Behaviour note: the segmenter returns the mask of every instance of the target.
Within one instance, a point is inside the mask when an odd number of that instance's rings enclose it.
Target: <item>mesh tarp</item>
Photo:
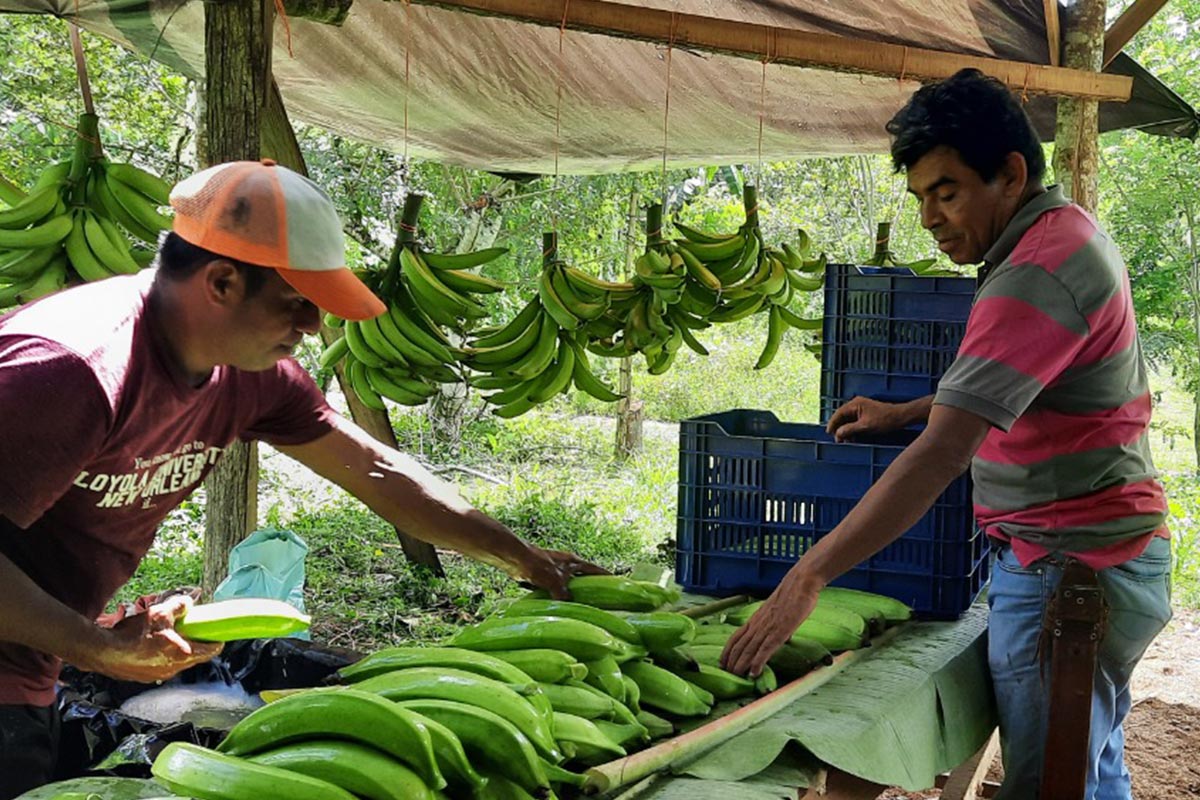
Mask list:
[[[593,173],[654,169],[667,166],[741,163],[887,151],[884,124],[920,84],[915,82],[783,65],[681,49],[641,42],[385,0],[355,0],[341,26],[290,18],[290,45],[282,22],[276,22],[274,72],[290,116],[397,152],[472,168],[529,173]],[[814,0],[657,0],[646,5],[688,13],[974,55],[1045,64],[1048,58],[1042,0],[928,0],[821,2]],[[47,13],[76,20],[82,26],[196,78],[203,73],[203,4],[194,0],[0,0],[0,12]],[[1163,135],[1194,136],[1197,114],[1175,94],[1123,55],[1108,70],[1135,77],[1132,101],[1101,105],[1101,129],[1135,128]],[[1055,100],[1030,97],[1029,110],[1045,139],[1053,138]]]

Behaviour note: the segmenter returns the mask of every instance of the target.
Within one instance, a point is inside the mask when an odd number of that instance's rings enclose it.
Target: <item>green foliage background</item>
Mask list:
[[[709,229],[732,229],[742,222],[741,187],[749,180],[758,186],[764,232],[769,241],[791,239],[803,227],[833,261],[859,261],[872,251],[876,221],[893,221],[892,248],[903,261],[938,254],[884,156],[587,177],[543,177],[515,187],[494,175],[403,158],[315,127],[300,125],[297,132],[312,176],[334,196],[353,242],[350,255],[354,265],[378,265],[393,244],[397,214],[408,191],[426,193],[421,235],[432,249],[453,250],[481,203],[502,218],[497,240],[512,251],[484,272],[512,284],[511,291],[487,298],[498,322],[510,317],[533,293],[543,230],[558,229],[562,256],[579,267],[610,279],[624,275],[630,196],[638,195],[637,231],[646,202],[662,199],[681,220]],[[436,442],[422,412],[394,413],[400,443],[462,487],[482,507],[537,543],[573,549],[616,569],[640,559],[667,559],[674,530],[676,463],[675,421],[734,407],[771,408],[783,419],[816,421],[819,372],[799,332],[790,333],[775,364],[763,373],[751,369],[765,335],[765,322],[754,318],[700,333],[712,356],[682,355],[666,376],[651,378],[639,363],[634,383],[648,420],[645,452],[626,463],[612,461],[612,408],[576,394],[519,420],[498,422],[473,400],[461,443]],[[1104,136],[1100,216],[1129,263],[1145,349],[1157,371],[1154,447],[1172,499],[1178,600],[1199,604],[1200,529],[1195,447],[1200,371],[1197,333],[1200,154],[1195,143],[1121,132]],[[337,489],[303,480],[279,457],[264,464],[262,522],[294,528],[310,541],[309,594],[323,640],[360,647],[400,637],[433,637],[516,588],[494,570],[443,553],[448,577],[438,580],[407,565],[389,528]],[[65,24],[49,17],[6,16],[0,32],[4,79],[0,83],[0,175],[27,186],[47,162],[68,156],[80,102]],[[84,39],[104,145],[115,158],[134,161],[174,180],[196,169],[197,87],[188,79],[85,32]],[[1130,46],[1136,58],[1192,103],[1200,103],[1200,0],[1176,0]],[[199,494],[168,518],[156,547],[122,596],[199,581],[203,498]],[[820,314],[819,293],[796,306],[801,313]],[[615,364],[593,359],[609,381],[616,381]]]

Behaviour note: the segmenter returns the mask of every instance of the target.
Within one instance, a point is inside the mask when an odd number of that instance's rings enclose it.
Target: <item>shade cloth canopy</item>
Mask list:
[[[287,23],[275,21],[273,71],[290,116],[400,153],[472,168],[521,173],[596,173],[656,169],[665,161],[671,167],[798,159],[803,157],[887,152],[885,123],[920,85],[917,81],[788,65],[475,14],[438,6],[367,0],[340,7],[340,25],[300,17],[312,11],[293,1]],[[976,56],[1040,64],[1049,63],[1042,1],[925,0],[818,2],[814,0],[657,0],[640,6],[845,37]],[[195,79],[204,74],[203,3],[189,0],[0,0],[0,12],[43,13],[66,18]],[[1135,128],[1160,135],[1194,136],[1199,126],[1196,111],[1132,60],[1121,54],[1106,71],[1133,77],[1131,101],[1101,103],[1100,130]],[[1055,98],[1029,96],[1028,108],[1045,140],[1053,139]]]

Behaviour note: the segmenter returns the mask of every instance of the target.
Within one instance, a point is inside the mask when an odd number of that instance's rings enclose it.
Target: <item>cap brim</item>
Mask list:
[[[387,307],[350,269],[343,269],[315,271],[287,269],[276,269],[282,278],[305,297],[323,310],[348,320],[366,320],[384,313]]]

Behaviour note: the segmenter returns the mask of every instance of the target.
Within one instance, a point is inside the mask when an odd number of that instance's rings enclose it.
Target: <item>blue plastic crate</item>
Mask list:
[[[917,277],[908,269],[876,268],[841,264],[827,266],[822,349],[821,420],[828,420],[835,409],[858,394],[890,402],[906,401],[934,393],[940,377],[954,360],[974,298],[976,282],[973,278],[941,277]]]
[[[680,429],[679,500],[676,567],[678,581],[689,591],[719,596],[745,592],[761,596],[773,590],[798,558],[839,523],[916,434],[906,431],[875,439],[870,443],[836,443],[819,425],[784,423],[768,411],[735,410],[682,421]],[[927,514],[899,539],[837,580],[832,585],[875,592],[903,600],[923,617],[952,618],[967,610],[988,577],[988,541],[973,523],[970,477],[964,476],[951,484]]]

